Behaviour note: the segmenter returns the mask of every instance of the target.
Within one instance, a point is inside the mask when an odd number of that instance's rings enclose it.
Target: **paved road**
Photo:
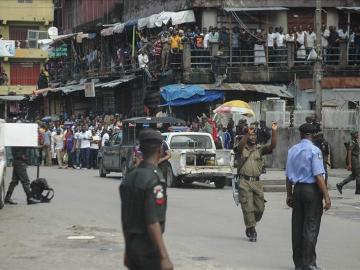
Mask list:
[[[0,270],[45,269],[67,270],[71,269],[102,270],[122,269],[123,240],[120,228],[120,208],[117,188],[121,180],[119,174],[103,179],[97,177],[97,171],[61,170],[54,168],[41,168],[41,175],[47,178],[56,191],[56,198],[49,204],[26,206],[22,188],[17,188],[14,198],[22,204],[15,206],[8,206],[0,211]],[[241,210],[234,205],[230,189],[218,190],[211,187],[191,187],[170,189],[166,241],[176,269],[292,269],[290,224],[291,212],[284,204],[285,193],[266,193],[267,204],[264,219],[258,227],[259,239],[257,243],[249,243],[244,236],[244,226],[242,221]],[[324,215],[318,245],[319,265],[326,269],[359,269],[360,259],[358,255],[360,244],[360,203],[351,190],[346,190],[341,197],[332,191],[334,209]],[[95,236],[94,240],[68,240],[67,236],[82,235]],[[35,177],[35,170],[31,167],[29,175]],[[12,171],[8,169],[8,179]]]

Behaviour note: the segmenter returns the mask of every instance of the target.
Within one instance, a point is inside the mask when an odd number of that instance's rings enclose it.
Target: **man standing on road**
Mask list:
[[[80,150],[81,164],[81,168],[88,169],[90,164],[89,162],[90,160],[90,141],[92,137],[92,135],[90,129],[89,131],[87,126],[83,126],[82,128],[82,132],[80,134],[80,141],[81,139],[80,146]]]
[[[122,227],[125,240],[125,249],[124,264],[131,270],[140,269],[163,270],[172,270],[173,266],[169,258],[162,235],[164,231],[165,225],[167,201],[166,184],[163,176],[158,166],[161,154],[161,148],[163,139],[160,133],[151,129],[144,129],[140,135],[140,149],[143,155],[143,159],[137,168],[127,174],[119,188],[121,201],[121,213]]]
[[[265,208],[264,201],[264,196],[262,184],[259,182],[263,167],[263,156],[271,153],[276,146],[277,140],[277,123],[272,123],[272,135],[271,144],[267,145],[257,145],[255,130],[253,126],[250,126],[246,134],[242,137],[240,141],[237,138],[234,149],[238,157],[238,178],[240,182],[239,185],[239,197],[243,213],[244,220],[246,228],[246,235],[252,243],[257,241],[257,233],[255,229],[256,224],[261,220]]]
[[[5,199],[5,203],[14,205],[18,204],[12,200],[11,197],[14,190],[20,181],[23,187],[25,193],[27,197],[27,204],[34,204],[38,202],[31,197],[30,182],[27,172],[27,165],[26,161],[28,160],[26,153],[26,148],[20,147],[12,147],[13,163],[13,170],[12,181],[10,182],[8,190]]]
[[[288,206],[293,208],[292,215],[292,239],[293,259],[296,270],[318,270],[316,263],[316,245],[319,232],[323,209],[328,210],[331,206],[330,198],[325,184],[323,160],[321,150],[312,143],[312,138],[316,131],[316,127],[308,122],[300,126],[301,142],[292,147],[288,152],[288,157],[286,167],[286,177],[287,197],[286,202]],[[325,203],[324,208],[322,201],[324,197]]]
[[[359,154],[359,150],[358,137],[359,139],[358,131],[352,131],[351,134],[352,139],[351,140],[347,145],[347,170],[353,172],[349,176],[340,183],[336,184],[336,186],[340,194],[342,194],[342,189],[345,185],[354,180],[356,180],[356,189],[355,194],[360,194],[360,169]]]

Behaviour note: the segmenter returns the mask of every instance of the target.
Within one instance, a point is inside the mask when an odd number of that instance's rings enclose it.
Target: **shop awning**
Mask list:
[[[196,21],[194,11],[192,10],[187,10],[183,11],[176,12],[173,14],[171,14],[171,18],[172,22],[173,25],[177,25],[187,23],[191,23]]]
[[[95,87],[104,88],[113,88],[123,83],[128,82],[136,78],[135,76],[131,75],[132,76],[127,76],[123,78],[115,80],[109,82],[101,83],[96,84]]]
[[[282,7],[225,7],[224,10],[228,12],[236,12],[253,11],[280,11],[289,10],[288,8]]]
[[[337,7],[338,10],[348,11],[349,12],[360,12],[360,6],[356,7]]]
[[[174,84],[172,85],[168,85],[160,89],[161,94],[163,98],[166,102],[169,102],[178,99],[188,99],[196,95],[202,96],[205,95],[205,89],[202,87],[198,85],[190,85],[178,84]]]
[[[11,95],[9,96],[0,96],[0,100],[9,101],[21,101],[27,98],[24,96],[15,96],[17,95],[11,96]]]
[[[203,88],[208,91],[216,90],[225,91],[251,91],[261,93],[278,96],[279,97],[289,98],[293,98],[293,95],[287,91],[287,86],[285,85],[277,85],[255,84],[251,84],[231,83],[223,83],[222,85],[218,86],[217,86],[213,84],[200,84],[199,86]]]
[[[113,32],[116,33],[122,33],[124,31],[125,25],[124,23],[116,23],[113,28]]]
[[[199,85],[190,85],[176,84],[174,85],[169,85],[161,88],[161,94],[166,103],[161,106],[179,106],[211,102],[217,100],[223,99],[224,97],[223,91],[216,91],[218,90],[210,91],[205,91],[205,89]]]
[[[156,23],[155,21],[155,25],[158,27],[161,27],[164,23],[164,25],[168,24],[168,23],[172,17],[175,13],[176,12],[167,12],[163,11],[165,12],[161,12],[158,17]]]

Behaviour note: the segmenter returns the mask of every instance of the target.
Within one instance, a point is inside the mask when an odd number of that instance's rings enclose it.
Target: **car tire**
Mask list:
[[[166,178],[167,187],[177,187],[179,184],[178,178],[174,176],[172,169],[170,164],[169,163],[167,170],[167,180]]]
[[[122,178],[124,179],[128,171],[128,168],[125,160],[124,159],[121,163],[121,168]]]
[[[100,159],[98,163],[99,176],[102,177],[106,177],[107,172],[104,170],[104,167],[102,159]]]
[[[2,181],[0,185],[0,208],[1,210],[4,206],[5,202],[5,181],[3,178]]]
[[[226,178],[218,178],[220,179],[215,179],[214,183],[216,188],[219,189],[223,189],[226,183]]]

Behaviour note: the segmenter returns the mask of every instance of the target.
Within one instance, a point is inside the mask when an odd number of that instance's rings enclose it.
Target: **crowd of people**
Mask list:
[[[107,140],[109,140],[112,133],[120,131],[122,127],[121,120],[122,116],[117,114],[115,115],[109,113],[102,116],[97,116],[93,117],[81,115],[78,117],[73,116],[64,122],[59,120],[53,121],[39,122],[39,144],[41,148],[40,154],[41,164],[48,166],[56,165],[60,168],[89,169],[97,169],[97,157],[100,147],[104,145]]]
[[[287,63],[287,43],[295,43],[295,60],[299,62],[310,62],[316,59],[316,35],[311,25],[305,26],[300,25],[292,28],[286,33],[282,27],[275,27],[271,26],[267,29],[249,29],[236,26],[230,30],[224,26],[220,28],[211,26],[201,28],[197,25],[178,25],[173,27],[163,26],[162,31],[150,30],[140,30],[136,32],[136,38],[135,47],[132,46],[132,38],[125,33],[125,38],[115,37],[108,42],[109,49],[101,51],[99,45],[100,37],[98,36],[84,45],[74,43],[71,47],[74,52],[71,53],[76,60],[70,65],[70,60],[63,56],[49,60],[47,67],[51,77],[55,77],[59,70],[67,71],[69,67],[73,67],[76,73],[82,73],[103,68],[112,72],[124,72],[137,66],[144,67],[141,55],[146,56],[149,60],[146,64],[146,68],[154,72],[163,72],[181,66],[181,57],[185,42],[189,43],[192,50],[193,61],[211,61],[206,56],[210,56],[210,51],[214,43],[219,44],[219,51],[226,57],[232,56],[232,62],[247,65],[279,65]],[[360,27],[355,27],[349,31],[346,26],[336,27],[323,25],[321,41],[323,49],[324,60],[329,64],[339,64],[340,42],[346,42],[348,46],[348,59],[350,64],[360,64]],[[138,61],[134,62],[133,54]]]

